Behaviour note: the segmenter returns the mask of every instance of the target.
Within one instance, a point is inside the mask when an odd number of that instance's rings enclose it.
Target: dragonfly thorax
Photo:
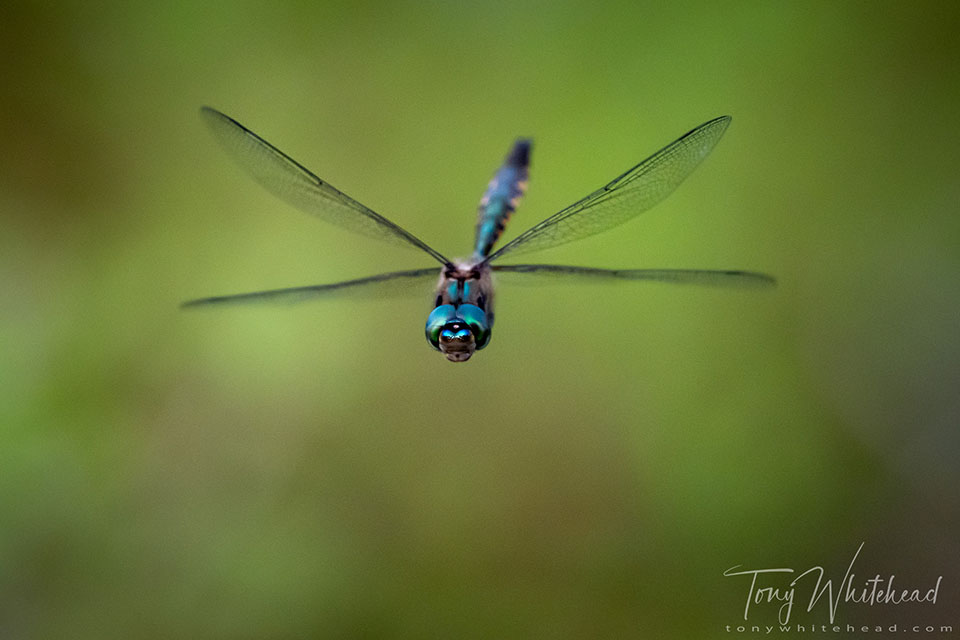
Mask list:
[[[485,263],[471,263],[446,264],[442,270],[435,297],[435,307],[428,317],[425,329],[427,340],[435,348],[444,353],[449,360],[459,363],[468,360],[476,350],[484,348],[489,342],[493,323],[493,289],[489,266]]]

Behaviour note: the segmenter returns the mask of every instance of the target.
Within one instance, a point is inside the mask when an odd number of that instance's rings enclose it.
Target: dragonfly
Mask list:
[[[360,295],[384,296],[417,288],[425,289],[431,280],[438,280],[424,330],[428,344],[452,362],[465,362],[490,343],[494,321],[494,278],[521,278],[535,283],[558,279],[594,282],[645,281],[713,286],[768,287],[775,285],[775,278],[764,273],[742,270],[662,269],[623,269],[551,264],[500,264],[501,259],[582,239],[622,225],[663,200],[679,186],[715,147],[732,120],[729,116],[720,116],[696,127],[598,189],[548,217],[495,250],[495,245],[527,190],[532,143],[527,137],[516,140],[490,182],[478,206],[473,253],[468,259],[451,260],[402,227],[338,190],[257,134],[230,117],[210,107],[203,107],[200,114],[217,141],[249,175],[279,199],[328,223],[361,234],[419,250],[439,262],[439,279],[437,266],[388,272],[345,281],[201,298],[183,302],[182,307],[193,308],[262,303],[284,303]]]

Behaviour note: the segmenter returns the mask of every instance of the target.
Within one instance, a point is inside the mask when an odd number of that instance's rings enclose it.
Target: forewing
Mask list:
[[[202,107],[201,115],[218,141],[251,176],[271,193],[298,209],[339,227],[371,237],[389,240],[407,246],[414,246],[429,254],[443,265],[449,262],[444,256],[404,229],[348,196],[320,178],[262,138],[231,118],[209,107]]]
[[[543,249],[590,236],[607,230],[624,223],[662,201],[700,164],[718,142],[731,121],[730,116],[722,116],[701,125],[652,155],[606,185],[532,227],[492,254],[489,262],[509,253],[520,253]]]

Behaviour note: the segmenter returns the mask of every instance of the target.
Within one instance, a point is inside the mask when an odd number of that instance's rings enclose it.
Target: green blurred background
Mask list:
[[[721,576],[728,567],[826,567],[838,580],[861,541],[858,569],[919,587],[945,576],[936,607],[840,608],[839,621],[959,624],[960,289],[958,12],[951,3],[701,2],[653,6],[586,2],[8,3],[0,12],[0,632],[2,638],[277,638],[281,637],[594,638],[730,637],[723,625],[741,623],[747,583]],[[465,366],[447,363],[422,338],[431,297],[182,313],[178,302],[191,297],[324,282],[431,264],[429,259],[329,227],[275,200],[238,170],[204,128],[196,110],[207,103],[238,119],[345,191],[450,255],[469,253],[476,202],[515,135],[536,137],[530,192],[507,232],[508,238],[604,183],[664,144],[713,116],[731,114],[735,122],[710,158],[669,200],[620,230],[538,254],[536,260],[613,267],[743,268],[773,273],[781,284],[773,291],[714,290],[647,284],[500,289],[494,341]],[[803,615],[798,604],[795,621],[826,623],[825,607]],[[750,621],[774,622],[768,605]]]

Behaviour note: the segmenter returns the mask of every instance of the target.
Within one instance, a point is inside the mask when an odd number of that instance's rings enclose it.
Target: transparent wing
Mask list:
[[[215,306],[256,304],[284,304],[304,302],[322,298],[351,297],[355,298],[372,297],[379,298],[394,295],[406,295],[418,291],[426,297],[432,292],[425,288],[428,282],[438,280],[439,272],[435,266],[421,269],[393,272],[335,283],[270,290],[230,295],[209,297],[191,300],[182,303],[181,308],[195,308]]]
[[[776,278],[762,273],[739,270],[642,269],[609,269],[575,266],[540,264],[523,264],[521,265],[495,265],[491,268],[498,274],[498,281],[509,281],[516,277],[518,282],[535,280],[539,283],[550,279],[559,280],[577,279],[594,282],[610,282],[618,280],[638,280],[707,286],[758,288],[776,286]]]
[[[231,118],[209,107],[202,107],[201,115],[218,141],[251,176],[271,193],[298,209],[337,226],[372,237],[394,241],[406,246],[414,246],[429,254],[443,265],[449,262],[444,256],[410,233],[327,183],[265,140]]]
[[[732,120],[729,116],[722,116],[701,125],[655,153],[606,185],[532,227],[492,254],[489,262],[509,253],[519,253],[543,249],[590,236],[622,224],[657,204],[673,192],[710,152],[719,140]]]

